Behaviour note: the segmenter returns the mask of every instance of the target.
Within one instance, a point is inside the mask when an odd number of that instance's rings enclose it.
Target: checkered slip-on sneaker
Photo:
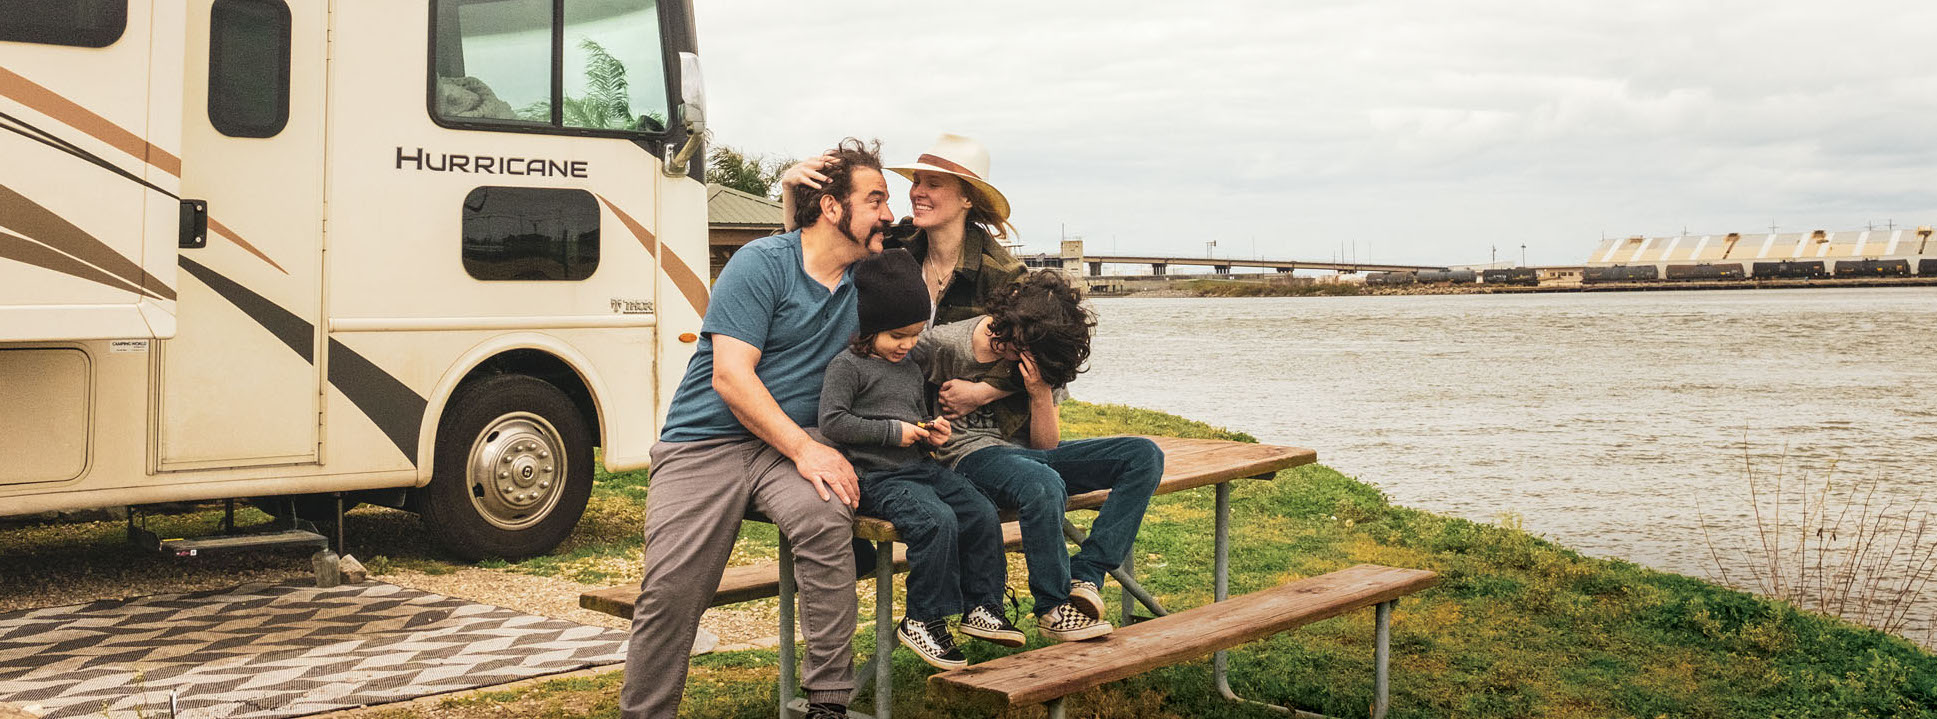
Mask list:
[[[1105,610],[1104,603],[1097,584],[1083,580],[1072,580],[1069,589],[1069,602],[1086,615],[1095,619],[1101,619]]]
[[[1072,603],[1065,603],[1054,608],[1049,612],[1037,618],[1037,626],[1042,634],[1055,640],[1064,642],[1086,640],[1104,636],[1113,632],[1114,628],[1109,622],[1087,616],[1075,608]]]
[[[937,668],[946,670],[964,667],[967,663],[965,657],[955,643],[948,629],[946,619],[940,619],[927,623],[918,622],[905,618],[898,624],[897,635],[900,643],[916,653],[922,660]]]
[[[984,605],[973,608],[963,615],[959,624],[959,629],[963,634],[1007,647],[1021,647],[1027,642],[1023,632],[1013,625],[997,606]]]

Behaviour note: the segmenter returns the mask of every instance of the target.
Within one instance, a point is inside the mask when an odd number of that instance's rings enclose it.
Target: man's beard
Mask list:
[[[865,248],[871,253],[874,251],[874,245],[872,241],[875,237],[884,235],[888,224],[877,220],[869,234],[864,237],[858,237],[851,231],[851,224],[852,212],[847,203],[842,203],[844,220],[839,225],[840,232],[852,242]]]

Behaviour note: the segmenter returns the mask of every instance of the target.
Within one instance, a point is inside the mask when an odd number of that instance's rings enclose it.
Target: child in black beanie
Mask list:
[[[908,548],[907,610],[896,631],[900,642],[933,666],[947,670],[967,664],[948,629],[947,618],[959,614],[962,633],[1014,648],[1024,645],[1024,635],[1007,620],[1000,603],[1007,581],[999,518],[993,504],[965,478],[936,462],[919,445],[941,446],[953,431],[947,420],[925,412],[925,382],[916,343],[931,313],[920,265],[906,250],[895,249],[855,264],[852,277],[858,293],[859,329],[847,352],[835,356],[826,369],[819,415],[820,432],[840,447],[860,476],[860,513],[890,521]]]

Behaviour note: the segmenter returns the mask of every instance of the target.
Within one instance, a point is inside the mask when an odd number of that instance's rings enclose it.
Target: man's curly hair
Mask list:
[[[1071,285],[1060,270],[1042,270],[1025,275],[1014,283],[993,289],[985,299],[986,314],[991,318],[988,328],[997,340],[1027,351],[1034,356],[1045,382],[1054,387],[1065,386],[1083,371],[1091,350],[1091,341],[1096,323],[1094,313],[1082,305],[1081,291]]]
[[[818,189],[803,184],[792,187],[795,228],[807,228],[819,222],[822,212],[819,200],[823,196],[832,196],[850,217],[852,212],[848,199],[853,189],[852,170],[860,166],[878,171],[882,169],[879,140],[865,142],[853,137],[848,137],[826,153],[833,158],[819,171],[830,179]]]

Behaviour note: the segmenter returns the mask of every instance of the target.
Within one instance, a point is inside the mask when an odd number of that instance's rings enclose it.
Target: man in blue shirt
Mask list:
[[[635,609],[620,707],[624,718],[673,718],[677,711],[700,618],[718,585],[745,512],[750,508],[773,520],[791,544],[808,650],[802,686],[807,690],[811,719],[845,717],[845,703],[854,685],[850,644],[855,627],[854,557],[851,548],[852,513],[859,496],[855,472],[838,451],[817,441],[807,430],[816,425],[824,368],[852,337],[858,322],[849,269],[854,262],[881,251],[882,235],[893,220],[876,144],[847,138],[830,154],[834,159],[822,188],[794,187],[795,224],[803,229],[755,241],[736,252],[715,282],[697,350],[676,393],[652,458],[646,525],[645,572]]]

